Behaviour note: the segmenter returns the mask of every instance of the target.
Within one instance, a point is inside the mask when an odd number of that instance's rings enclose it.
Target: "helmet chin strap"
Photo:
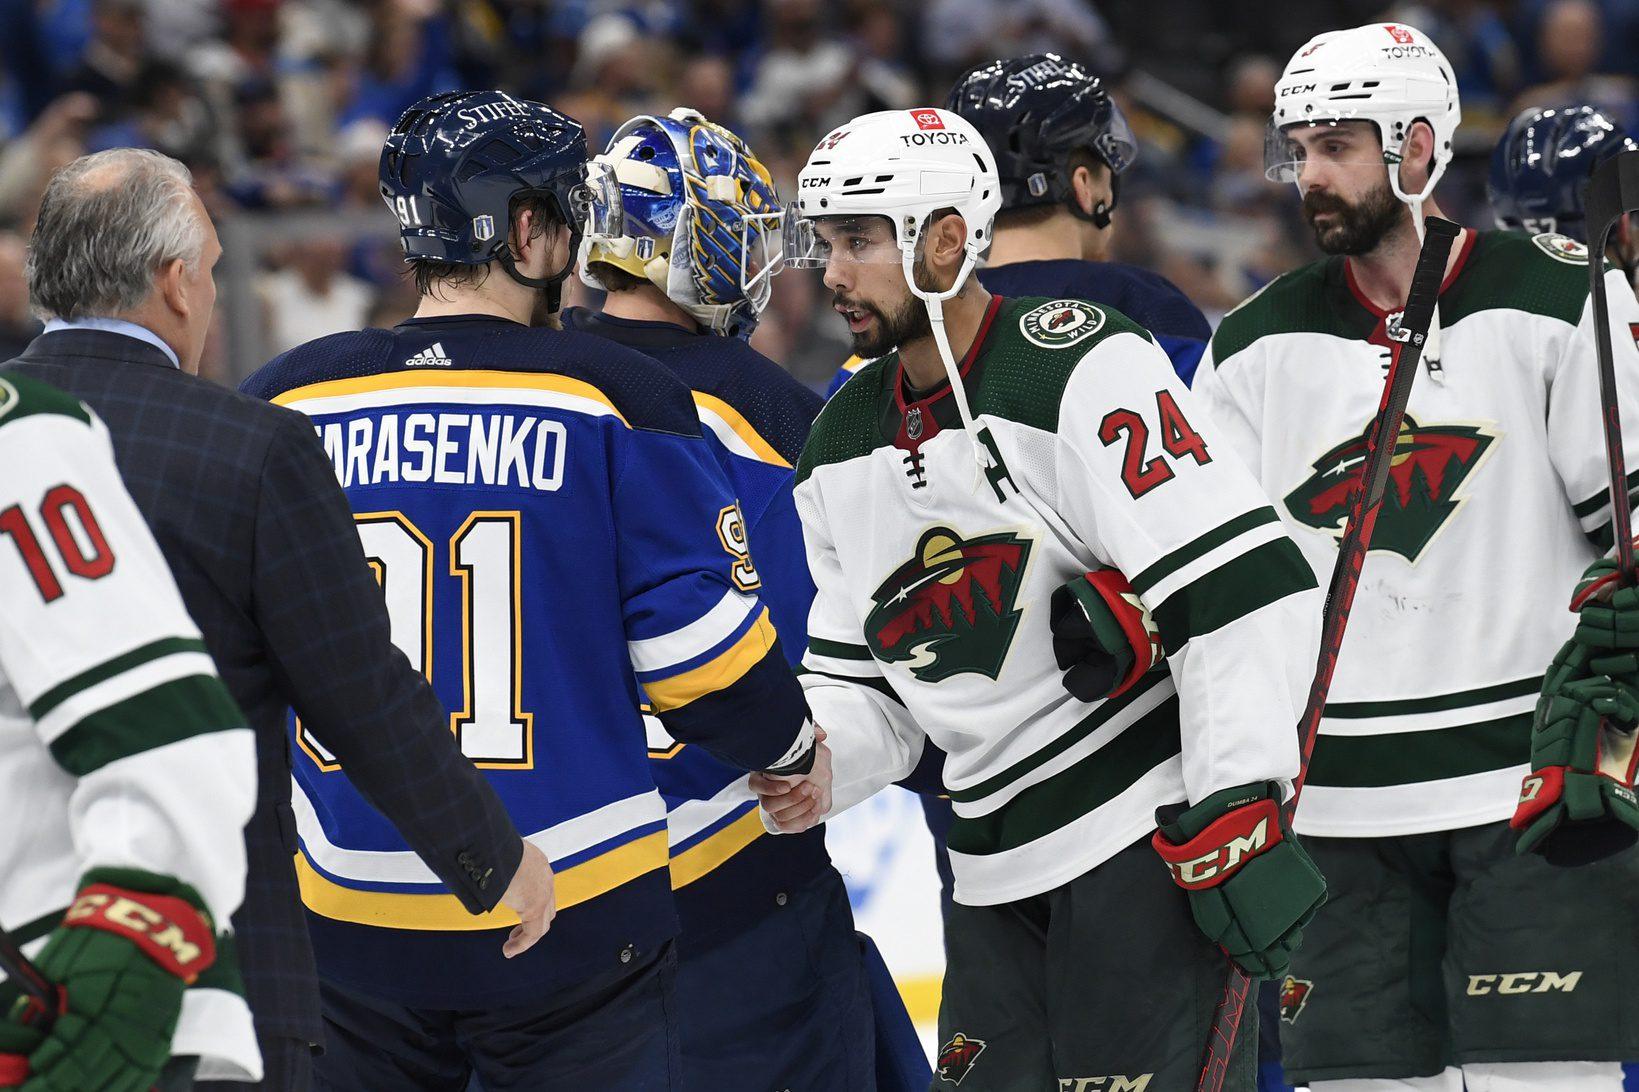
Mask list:
[[[978,488],[980,472],[991,467],[991,457],[979,439],[974,417],[968,402],[965,385],[948,339],[942,302],[955,296],[966,282],[976,264],[976,257],[970,251],[965,254],[963,263],[950,289],[940,292],[926,291],[917,285],[914,273],[915,245],[903,251],[902,270],[912,293],[925,303],[934,340],[974,457],[975,467],[970,489]]]
[[[1423,189],[1415,194],[1407,194],[1400,185],[1399,164],[1390,165],[1389,178],[1393,194],[1410,209],[1419,248],[1423,245],[1426,234],[1424,206],[1443,171],[1443,166],[1436,165]],[[1441,328],[1438,304],[1436,300],[1422,354],[1422,362],[1431,380],[1442,385],[1446,382],[1441,361]],[[1409,130],[1401,145],[1400,161],[1404,162],[1404,149],[1410,138]]]
[[[502,247],[497,257],[502,266],[514,281],[526,287],[547,292],[546,302],[548,313],[556,314],[561,308],[563,283],[575,268],[582,241],[582,233],[571,228],[567,259],[562,269],[551,277],[539,278],[526,276],[518,268],[509,245]]]

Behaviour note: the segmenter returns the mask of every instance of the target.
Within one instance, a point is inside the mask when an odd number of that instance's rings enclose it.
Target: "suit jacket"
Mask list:
[[[151,527],[224,681],[257,735],[259,800],[246,832],[249,866],[245,903],[233,921],[249,998],[260,1035],[322,1041],[316,974],[293,864],[296,840],[286,710],[292,706],[315,737],[340,759],[351,780],[470,911],[493,909],[519,864],[522,843],[500,800],[456,744],[445,710],[424,678],[391,643],[384,599],[366,563],[349,506],[307,418],[180,372],[158,348],[120,334],[83,329],[45,333],[3,368],[50,382],[89,404],[109,426],[124,482]]]

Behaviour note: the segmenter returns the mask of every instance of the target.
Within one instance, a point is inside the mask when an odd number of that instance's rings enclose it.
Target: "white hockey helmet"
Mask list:
[[[828,245],[813,229],[813,220],[831,217],[882,216],[892,223],[898,249],[891,257],[901,263],[914,293],[928,300],[911,276],[917,245],[932,213],[952,207],[967,226],[965,263],[950,290],[937,295],[941,300],[955,294],[990,244],[994,219],[1003,201],[994,155],[973,125],[954,112],[931,107],[877,112],[860,116],[832,131],[817,144],[799,175],[797,198],[787,234],[787,261],[795,266],[824,267],[831,257]]]
[[[1266,138],[1265,173],[1271,180],[1296,182],[1303,166],[1304,148],[1286,135],[1290,127],[1368,121],[1377,125],[1392,190],[1402,202],[1419,204],[1428,198],[1453,156],[1453,136],[1461,118],[1454,72],[1441,51],[1423,32],[1400,23],[1383,23],[1318,34],[1293,56],[1275,87],[1276,105]],[[1422,120],[1431,127],[1436,144],[1428,183],[1419,193],[1403,192],[1398,170],[1412,123]]]

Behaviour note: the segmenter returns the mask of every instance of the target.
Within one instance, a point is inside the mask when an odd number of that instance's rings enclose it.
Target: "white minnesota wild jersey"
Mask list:
[[[177,877],[198,891],[221,930],[242,901],[246,867],[242,830],[257,798],[252,734],[220,679],[151,534],[120,479],[106,427],[75,399],[37,380],[0,377],[0,821],[0,925],[32,956],[61,921],[85,871],[94,867],[132,868]],[[201,1075],[226,1080],[260,1079],[260,1059],[231,944],[227,936],[218,942],[218,960],[187,993],[172,1052],[201,1057]]]
[[[1468,231],[1439,299],[1438,367],[1416,376],[1386,494],[1345,637],[1296,824],[1300,832],[1325,836],[1389,836],[1465,827],[1510,817],[1528,761],[1530,720],[1546,666],[1575,623],[1566,606],[1576,578],[1612,542],[1585,249],[1563,236]],[[1346,260],[1334,256],[1283,276],[1227,316],[1213,338],[1195,387],[1218,430],[1253,468],[1317,573],[1330,574],[1342,525],[1360,474],[1364,430],[1377,411],[1390,350],[1386,316],[1357,292]],[[1617,368],[1632,446],[1639,424],[1631,415],[1639,400],[1639,317],[1631,291],[1613,273],[1610,284]]]
[[[1011,901],[1059,887],[1154,831],[1154,809],[1240,784],[1293,778],[1297,768],[1296,726],[1315,662],[1321,606],[1315,580],[1250,474],[1213,435],[1154,339],[1118,313],[1081,301],[997,298],[962,369],[977,428],[994,464],[981,474],[948,387],[907,403],[897,353],[868,364],[824,407],[799,464],[796,498],[818,596],[811,611],[803,680],[815,721],[831,734],[836,811],[910,772],[929,738],[948,754],[944,778],[957,815],[949,839],[957,901],[974,906]],[[1108,565],[1126,574],[1153,615],[1168,659],[1123,695],[1085,704],[1067,693],[1052,650],[1049,611],[1052,592],[1069,579]]]

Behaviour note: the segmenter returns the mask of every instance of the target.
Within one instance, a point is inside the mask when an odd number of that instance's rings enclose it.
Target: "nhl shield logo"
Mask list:
[[[924,429],[923,412],[922,407],[918,406],[909,409],[906,415],[906,434],[913,441],[918,440],[922,437]]]
[[[485,214],[474,217],[472,223],[473,232],[476,239],[481,242],[487,242],[495,236],[495,225],[493,216]]]
[[[1020,320],[1020,331],[1028,341],[1042,348],[1060,348],[1072,345],[1096,334],[1106,323],[1105,313],[1097,307],[1083,300],[1064,299],[1051,302],[1026,313]]]
[[[1287,975],[1282,983],[1279,996],[1280,1019],[1284,1023],[1293,1024],[1305,1006],[1313,989],[1313,982]]]
[[[939,1079],[959,1086],[972,1069],[977,1059],[986,1047],[986,1041],[968,1037],[958,1031],[940,1050],[937,1060],[936,1072]]]

